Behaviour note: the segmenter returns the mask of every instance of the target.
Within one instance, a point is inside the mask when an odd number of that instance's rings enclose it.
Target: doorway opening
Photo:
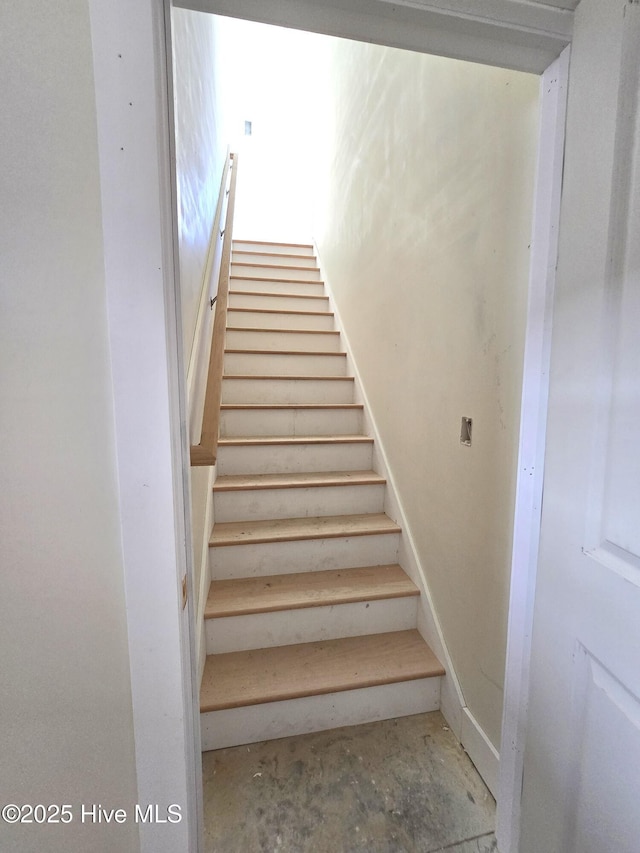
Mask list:
[[[517,849],[522,763],[526,722],[533,592],[535,588],[543,472],[551,326],[563,160],[566,98],[574,2],[566,0],[556,8],[543,4],[500,4],[481,18],[470,18],[456,10],[377,2],[322,5],[302,2],[291,5],[244,0],[230,4],[223,0],[201,0],[188,4],[210,12],[226,13],[355,38],[528,71],[541,75],[541,116],[524,377],[518,486],[517,490],[505,708],[498,799],[498,832],[503,852]],[[125,382],[119,374],[114,378],[116,419],[126,425],[117,432],[119,488],[125,497],[139,494],[138,468],[129,462],[140,454],[139,440],[126,429],[132,418],[147,435],[155,434],[158,412],[171,412],[171,448],[151,442],[144,461],[164,471],[169,462],[177,473],[188,460],[188,447],[179,438],[185,418],[184,387],[175,304],[179,299],[174,254],[176,228],[173,186],[171,86],[169,2],[139,10],[101,4],[90,2],[105,244],[105,279],[108,302],[128,304],[122,289],[135,283],[140,317],[162,318],[165,335],[158,335],[151,324],[140,323],[130,335],[131,320],[116,311],[110,321],[110,340],[114,364],[132,366]],[[168,621],[156,601],[173,602],[188,558],[178,553],[177,578],[169,569],[158,576],[153,560],[146,560],[148,576],[156,584],[157,596],[132,596],[127,608],[130,647],[139,801],[174,801],[177,775],[186,780],[185,799],[188,819],[182,826],[197,847],[198,800],[192,740],[182,721],[191,717],[193,702],[188,664],[172,659],[170,698],[184,712],[167,719],[166,706],[157,702],[157,691],[149,690],[150,672],[166,675],[166,657],[149,658],[147,627],[175,646],[191,645],[180,625]],[[147,555],[157,533],[157,513],[135,514],[124,538],[125,583],[137,592],[140,582],[140,554]],[[174,532],[183,543],[180,483],[165,477],[159,485],[163,506],[174,506]],[[165,830],[162,842],[152,827],[141,827],[141,839],[158,850],[176,846]],[[150,358],[168,381],[150,385],[144,367]],[[153,732],[172,731],[161,757]],[[121,62],[123,46],[136,62]],[[126,159],[122,154],[122,137],[129,140]],[[133,101],[145,110],[121,109]]]
[[[399,361],[406,365],[412,356],[416,365],[437,361],[434,372],[450,379],[456,370],[467,377],[458,383],[459,397],[444,402],[465,406],[470,387],[482,387],[468,372],[468,357],[475,350],[490,367],[482,378],[495,390],[489,408],[481,411],[487,427],[486,436],[508,433],[510,441],[490,448],[487,443],[477,458],[476,483],[491,483],[507,502],[501,505],[486,500],[486,490],[465,488],[454,500],[457,519],[478,521],[478,495],[484,494],[483,508],[493,526],[489,535],[480,522],[469,539],[469,548],[478,555],[478,542],[499,543],[501,553],[477,556],[479,568],[489,567],[489,584],[482,583],[476,571],[466,576],[478,582],[478,593],[487,596],[484,605],[475,595],[466,614],[436,574],[426,580],[434,594],[436,614],[441,614],[446,645],[474,648],[475,662],[470,667],[454,652],[454,669],[459,670],[463,697],[454,729],[460,738],[464,726],[468,742],[476,742],[477,763],[489,766],[497,755],[502,709],[501,682],[504,665],[511,536],[526,316],[526,306],[538,112],[538,82],[526,75],[483,66],[468,66],[474,78],[494,78],[487,86],[487,99],[506,93],[498,110],[504,122],[499,128],[495,116],[476,127],[472,120],[463,134],[455,116],[460,114],[460,104],[453,104],[444,66],[455,67],[464,111],[476,117],[478,91],[473,96],[463,82],[463,63],[417,54],[407,54],[407,59],[432,68],[430,84],[413,75],[414,87],[403,87],[402,77],[384,55],[405,53],[389,48],[346,42],[343,56],[324,45],[313,57],[313,88],[300,71],[312,54],[310,44],[321,44],[317,35],[278,30],[278,39],[298,38],[298,53],[288,57],[280,45],[271,48],[261,25],[226,19],[216,19],[218,57],[229,49],[236,64],[235,72],[222,73],[216,84],[218,97],[225,88],[224,77],[236,83],[226,85],[227,92],[234,92],[223,111],[225,120],[242,132],[241,158],[238,236],[303,236],[300,229],[313,229],[309,235],[326,255],[332,278],[339,286],[341,268],[354,278],[354,257],[365,262],[365,269],[351,296],[346,290],[333,294],[343,311],[361,312],[364,305],[389,319],[374,281],[368,290],[361,281],[372,278],[371,270],[379,266],[366,248],[365,237],[373,247],[372,235],[382,235],[395,269],[394,302],[404,301],[407,313],[396,318],[404,332],[395,329],[394,349],[404,342],[409,350],[400,352]],[[410,190],[397,190],[406,208],[392,207],[391,196],[377,197],[391,181],[408,180],[421,139],[402,133],[405,127],[383,110],[394,100],[396,107],[403,97],[414,101],[404,107],[407,112],[419,113],[426,96],[435,92],[445,128],[434,133],[431,142],[449,156],[458,145],[456,162],[465,168],[449,167],[449,178],[440,184],[436,182],[446,168],[422,151],[426,167],[423,185],[409,177]],[[447,285],[455,306],[449,311],[462,320],[460,328],[449,329],[457,345],[443,341],[440,350],[420,352],[420,340],[425,338],[424,312],[428,278],[439,282],[435,292],[441,294]],[[335,109],[326,105],[327,79],[336,88],[337,67],[343,72],[362,68],[363,56],[348,56],[348,50],[371,54],[364,88],[370,87],[371,65],[387,65],[377,78],[377,83],[386,76],[391,91],[369,97],[341,92],[343,110],[336,121]],[[468,458],[451,457],[445,461],[437,441],[447,443],[442,423],[427,438],[426,443],[443,463],[441,487],[430,486],[447,499],[445,486],[469,478]],[[382,158],[369,164],[371,147],[349,148],[352,158],[348,166],[339,162],[340,145],[335,142],[358,135],[358,126],[369,122],[368,137],[382,143]],[[341,234],[347,235],[350,252],[341,258],[341,243],[330,229],[337,199],[350,194],[351,207],[341,210]],[[417,400],[414,386],[403,403],[394,407],[406,425],[408,412],[429,410],[425,400]],[[450,627],[456,623],[463,626],[474,624],[485,637],[486,660],[477,660],[478,641]],[[448,553],[446,541],[429,553],[420,553],[420,542],[416,543],[422,564],[447,563]],[[495,285],[496,275],[485,255],[498,254],[503,292],[490,295],[481,278]],[[300,97],[285,91],[287,79],[306,91],[305,107],[310,106],[315,118],[304,120]],[[492,124],[494,163],[482,158],[482,131]],[[460,552],[460,536],[453,533],[458,550],[449,561],[462,568],[461,583],[470,564]],[[417,506],[433,495],[417,488],[407,473],[410,498]],[[463,258],[462,267],[453,271],[454,287],[445,256]],[[497,228],[493,239],[483,240],[482,217]],[[298,152],[306,154],[306,166],[299,172],[292,166]],[[373,202],[388,208],[386,220],[376,220]],[[519,230],[514,241],[504,240],[505,225]],[[402,387],[388,369],[384,382],[387,387]],[[503,485],[496,476],[496,459],[508,460],[502,469]],[[359,354],[370,355],[374,349],[364,337]],[[180,78],[178,74],[178,147],[180,152]],[[368,373],[385,376],[374,357]],[[271,233],[246,233],[266,223]],[[353,199],[360,194],[361,204],[354,221]],[[258,181],[260,172],[271,179],[271,189]],[[424,370],[416,367],[417,385],[424,384]],[[269,60],[269,54],[280,57],[279,72]],[[283,186],[290,174],[294,176],[289,195]],[[504,127],[516,129],[512,139],[505,140]],[[386,428],[389,444],[393,444],[393,422]],[[418,436],[416,423],[415,444],[425,443],[425,434]],[[429,248],[419,241],[426,234],[432,238]],[[460,414],[450,417],[453,435]],[[238,39],[233,48],[229,30],[235,30]],[[495,791],[498,766],[495,761],[492,782]],[[518,334],[503,340],[505,330],[512,332],[517,328]],[[494,200],[493,214],[482,202]],[[466,311],[464,296],[469,299],[473,310]],[[496,601],[503,609],[496,620]],[[341,180],[336,181],[334,174],[342,168]],[[284,202],[279,215],[274,215],[280,201]],[[421,526],[415,514],[413,530]],[[248,48],[243,57],[237,44]],[[505,408],[505,385],[510,398]],[[268,91],[277,98],[269,100],[264,95]],[[451,565],[445,579],[451,584]],[[475,395],[475,411],[482,407]],[[269,138],[268,126],[277,128]],[[375,313],[368,324],[375,328]],[[268,143],[260,149],[260,136]],[[494,628],[495,638],[486,640]],[[333,184],[326,177],[334,172]],[[178,34],[174,16],[174,36]],[[483,763],[482,751],[489,756]],[[388,457],[395,452],[385,448]],[[375,354],[382,359],[379,346]]]

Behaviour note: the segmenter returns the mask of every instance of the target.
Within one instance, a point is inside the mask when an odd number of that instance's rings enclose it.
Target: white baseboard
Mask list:
[[[499,756],[498,752],[467,707],[462,707],[462,723],[460,740],[464,748],[495,799],[497,798],[498,788]]]

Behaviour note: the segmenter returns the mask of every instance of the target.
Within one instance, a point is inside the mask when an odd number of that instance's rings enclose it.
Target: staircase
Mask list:
[[[363,405],[354,402],[354,379],[346,375],[346,361],[311,245],[233,242],[217,472],[214,488],[214,525],[210,541],[211,584],[205,612],[207,655],[201,691],[202,746],[205,750],[438,709],[442,667],[416,629],[419,590],[397,563],[400,528],[383,512],[385,479],[372,470],[373,439],[362,433]]]

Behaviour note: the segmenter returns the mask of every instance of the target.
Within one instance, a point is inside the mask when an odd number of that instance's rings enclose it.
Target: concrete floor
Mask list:
[[[404,718],[203,753],[203,768],[206,853],[346,853],[357,851],[376,853],[488,853],[497,850],[494,834],[495,801],[438,711]]]

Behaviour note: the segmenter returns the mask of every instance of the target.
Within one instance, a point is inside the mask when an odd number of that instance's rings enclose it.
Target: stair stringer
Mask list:
[[[458,739],[466,747],[463,738],[463,721],[472,716],[466,707],[463,693],[452,662],[436,612],[424,569],[419,560],[416,547],[381,436],[371,412],[371,407],[351,348],[347,326],[343,322],[338,306],[334,297],[330,278],[322,264],[320,252],[314,240],[314,247],[329,303],[342,337],[342,345],[347,354],[347,372],[355,379],[354,400],[364,406],[363,419],[363,433],[374,438],[373,453],[373,469],[387,480],[385,492],[384,511],[401,529],[398,562],[420,590],[421,594],[418,600],[418,631],[444,666],[446,673],[441,680],[440,710]],[[477,767],[482,774],[482,767]]]

